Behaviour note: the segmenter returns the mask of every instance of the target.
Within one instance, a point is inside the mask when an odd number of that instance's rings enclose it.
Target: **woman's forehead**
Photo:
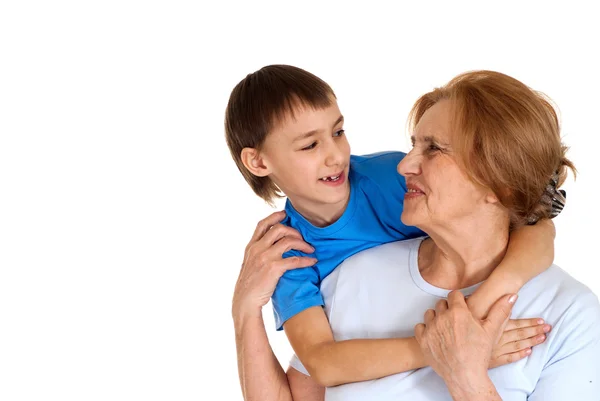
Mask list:
[[[425,112],[415,127],[414,133],[411,137],[411,142],[425,142],[448,143],[450,140],[450,130],[451,126],[450,111],[450,101],[443,100],[435,104]]]

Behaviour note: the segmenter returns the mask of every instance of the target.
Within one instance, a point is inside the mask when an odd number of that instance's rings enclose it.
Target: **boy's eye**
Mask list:
[[[341,129],[341,130],[336,131],[333,136],[335,137],[339,137],[345,134],[345,130]]]
[[[308,146],[305,147],[300,150],[310,150],[314,148],[315,148],[315,147],[317,143],[318,142],[314,142]]]

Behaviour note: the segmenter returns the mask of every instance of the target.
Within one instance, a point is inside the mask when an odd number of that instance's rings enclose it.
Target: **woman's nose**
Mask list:
[[[411,175],[416,175],[420,173],[420,165],[419,156],[415,155],[413,151],[411,151],[398,163],[397,168],[398,173],[405,177]]]

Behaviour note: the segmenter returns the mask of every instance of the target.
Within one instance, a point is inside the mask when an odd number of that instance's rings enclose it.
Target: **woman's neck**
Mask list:
[[[474,220],[468,224],[461,224],[459,229],[443,229],[430,233],[431,238],[423,241],[419,250],[419,268],[424,279],[431,284],[438,287],[452,290],[456,289],[465,288],[485,280],[500,263],[504,257],[507,249],[509,237],[508,224],[502,221],[497,221],[490,224],[480,224],[483,222]]]

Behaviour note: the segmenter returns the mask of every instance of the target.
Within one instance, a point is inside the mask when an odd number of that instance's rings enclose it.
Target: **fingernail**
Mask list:
[[[537,322],[537,324],[544,324],[545,320],[544,322],[544,319],[539,319]]]
[[[537,337],[537,340],[540,341],[544,341],[546,337],[545,335],[541,335]]]
[[[546,325],[543,327],[543,331],[547,333],[548,332],[551,330],[551,326],[550,325]]]
[[[530,348],[528,349],[524,352],[528,355],[532,353],[532,349]]]
[[[513,294],[509,299],[509,301],[508,299],[509,304],[514,304],[516,301],[518,297],[518,295],[517,294]]]

